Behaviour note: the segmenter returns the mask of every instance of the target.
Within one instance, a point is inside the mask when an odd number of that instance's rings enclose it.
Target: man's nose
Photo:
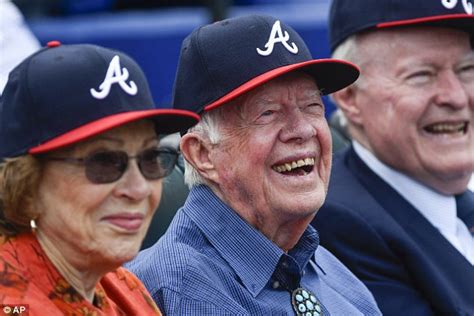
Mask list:
[[[296,109],[288,113],[285,117],[285,124],[280,133],[280,140],[284,142],[293,141],[302,142],[306,141],[317,134],[314,120],[316,119],[302,113],[300,109]]]
[[[462,81],[455,72],[451,71],[447,71],[442,74],[439,79],[439,82],[437,86],[437,93],[436,100],[437,104],[444,106],[448,106],[452,108],[459,109],[468,106],[469,100],[469,93],[473,94],[474,91],[469,91],[469,89],[474,89],[474,82],[467,83]]]

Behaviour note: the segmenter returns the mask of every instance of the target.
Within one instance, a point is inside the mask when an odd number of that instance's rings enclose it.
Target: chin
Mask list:
[[[319,199],[316,200],[309,203],[307,199],[303,205],[300,200],[298,203],[290,204],[285,207],[286,211],[285,213],[289,214],[294,218],[296,217],[302,219],[310,216],[314,216],[321,206],[322,206],[323,202]]]
[[[441,193],[448,195],[459,194],[464,192],[467,188],[473,172],[470,168],[466,169],[462,169],[453,168],[448,170],[445,168],[444,170],[440,170],[432,171],[431,174],[436,176],[427,178],[419,180],[423,183]]]
[[[326,191],[318,190],[316,188],[315,192],[312,192],[309,196],[305,196],[300,198],[300,204],[302,200],[305,204],[300,206],[299,209],[301,209],[303,213],[305,209],[307,214],[311,212],[314,213],[321,208],[325,200],[326,196]]]
[[[120,241],[120,239],[113,243],[114,244],[109,244],[107,249],[104,249],[103,255],[105,261],[109,261],[111,264],[119,266],[133,259],[138,253],[140,249],[141,242],[135,241]]]

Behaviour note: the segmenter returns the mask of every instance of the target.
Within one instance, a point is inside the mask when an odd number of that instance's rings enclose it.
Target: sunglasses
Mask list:
[[[170,148],[151,148],[143,151],[135,156],[129,156],[125,151],[102,151],[93,153],[85,157],[74,158],[70,157],[47,157],[46,160],[61,161],[77,164],[85,166],[85,173],[88,180],[93,183],[98,184],[105,184],[117,181],[126,172],[130,159],[136,159],[141,174],[148,180],[156,180],[165,177],[171,173],[176,163],[178,156],[178,152]]]

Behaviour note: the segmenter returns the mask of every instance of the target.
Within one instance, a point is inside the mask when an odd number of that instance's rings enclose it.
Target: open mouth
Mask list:
[[[280,164],[272,165],[272,169],[279,173],[286,175],[304,176],[312,172],[314,168],[315,158],[311,157],[306,158],[287,162]]]
[[[434,134],[440,135],[444,134],[451,135],[463,135],[467,133],[469,128],[469,122],[465,121],[466,122],[450,123],[446,122],[436,123],[431,124],[424,127],[424,130],[429,133]]]

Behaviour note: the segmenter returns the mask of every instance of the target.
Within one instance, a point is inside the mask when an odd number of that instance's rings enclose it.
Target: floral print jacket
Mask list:
[[[47,257],[33,234],[29,233],[7,238],[0,238],[0,315],[11,308],[22,305],[29,312],[24,315],[34,316],[39,315],[75,315],[88,316],[111,315],[162,315],[147,291],[139,280],[130,272],[123,268],[118,269],[105,275],[95,287],[95,298],[93,304],[83,298],[59,273]]]

